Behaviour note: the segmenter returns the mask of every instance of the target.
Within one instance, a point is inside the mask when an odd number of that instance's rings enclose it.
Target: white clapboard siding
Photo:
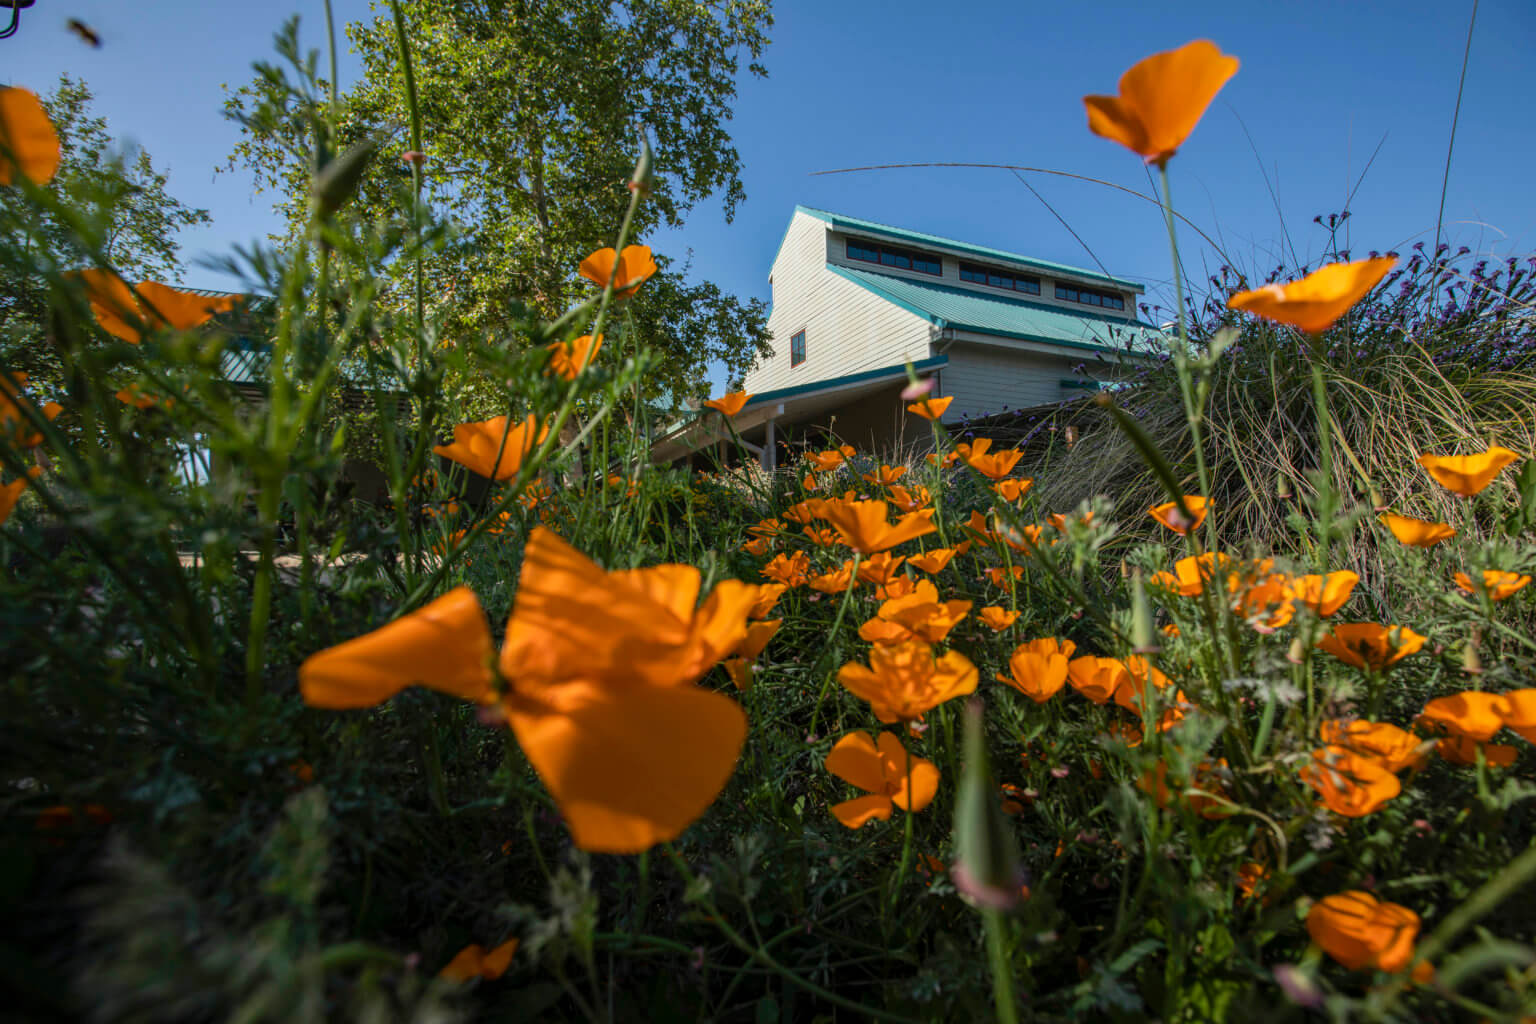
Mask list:
[[[757,393],[814,383],[882,367],[929,358],[935,328],[924,319],[827,270],[827,226],[825,222],[797,210],[774,264],[772,280],[773,306],[768,322],[774,353],[746,374],[746,391]],[[797,367],[790,367],[792,334],[806,331],[806,360]]]
[[[947,422],[1013,410],[1032,407],[1082,395],[1083,391],[1064,388],[1061,381],[1076,379],[1072,369],[1083,360],[1048,355],[1036,352],[1019,352],[998,348],[957,344],[948,350],[949,361],[942,371],[943,392],[954,397],[943,419]]]

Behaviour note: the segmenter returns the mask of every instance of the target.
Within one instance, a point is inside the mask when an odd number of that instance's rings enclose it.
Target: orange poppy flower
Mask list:
[[[1024,569],[1020,566],[1011,566],[1006,570],[1002,567],[990,567],[984,570],[984,574],[993,585],[1000,588],[1006,587],[1008,578],[1011,574],[1012,580],[1022,580]]]
[[[92,312],[101,328],[121,340],[135,345],[141,342],[145,332],[166,328],[189,330],[205,323],[217,314],[233,309],[242,297],[231,295],[205,296],[152,281],[143,281],[131,287],[118,276],[102,269],[91,268],[69,274],[84,283]]]
[[[703,402],[703,406],[717,411],[727,418],[735,417],[752,397],[753,394],[739,391],[729,393],[718,399],[711,399]]]
[[[27,477],[19,477],[8,484],[0,484],[0,526],[8,520],[29,482]]]
[[[829,594],[840,594],[858,585],[858,580],[854,577],[852,560],[847,560],[837,569],[824,573],[810,576],[807,583],[812,589]]]
[[[1412,959],[1421,919],[1412,910],[1394,903],[1382,902],[1369,892],[1353,890],[1326,897],[1313,904],[1308,913],[1306,923],[1311,939],[1330,956],[1345,967],[1354,970],[1372,967],[1395,973],[1407,967]]]
[[[862,581],[877,584],[887,584],[897,577],[898,570],[905,560],[904,556],[893,556],[885,551],[867,558],[859,565],[858,578]]]
[[[893,466],[881,464],[875,472],[862,474],[862,479],[869,484],[889,487],[894,484],[907,473],[907,466]]]
[[[1423,548],[1432,547],[1456,535],[1457,531],[1447,524],[1417,519],[1388,512],[1380,515],[1379,520],[1386,525],[1396,538],[1405,545]]]
[[[1310,608],[1318,615],[1325,618],[1334,614],[1346,603],[1359,580],[1358,574],[1348,570],[1331,572],[1326,575],[1310,574],[1294,578],[1291,582],[1292,595],[1296,601]]]
[[[524,460],[548,435],[548,424],[536,431],[534,415],[530,413],[520,424],[508,428],[508,417],[500,416],[489,420],[455,425],[452,444],[434,446],[433,453],[461,464],[478,475],[497,481],[505,481],[516,476]]]
[[[942,571],[949,563],[956,553],[953,548],[935,548],[917,555],[907,556],[907,564],[927,573],[936,574]]]
[[[468,587],[459,586],[425,606],[373,631],[312,655],[301,664],[298,674],[301,695],[309,706],[331,709],[369,708],[387,700],[411,685],[421,685],[471,701],[486,702],[494,699],[489,663],[493,652],[491,634],[477,598]]]
[[[766,555],[772,546],[772,540],[767,537],[757,537],[745,542],[741,546],[741,550],[758,557]]]
[[[573,381],[583,370],[589,366],[603,342],[603,335],[585,335],[570,341],[564,342],[555,342],[545,347],[551,353],[546,372],[568,382]]]
[[[765,619],[782,595],[789,588],[783,583],[771,583],[758,586],[759,597],[757,601],[749,612],[748,617],[752,619]]]
[[[463,948],[439,973],[439,977],[461,984],[476,979],[495,980],[501,977],[509,967],[513,956],[520,943],[519,939],[514,938],[487,952],[478,944],[472,944]]]
[[[18,178],[24,178],[36,185],[45,184],[53,178],[59,166],[61,158],[60,142],[53,126],[39,98],[29,90],[15,87],[0,87],[0,185],[13,185]]]
[[[850,502],[828,502],[821,514],[839,533],[847,545],[855,551],[867,555],[887,550],[906,541],[935,532],[932,509],[905,514],[895,524],[887,523],[887,503],[883,501],[854,501]]]
[[[994,484],[992,489],[1005,500],[1011,502],[1018,502],[1031,488],[1034,481],[1032,478],[1003,479]]]
[[[1502,601],[1512,596],[1532,581],[1532,576],[1499,570],[1485,570],[1482,576],[1482,587],[1493,602]],[[1475,594],[1479,588],[1466,573],[1458,572],[1452,577],[1459,588],[1469,594]]]
[[[876,597],[882,601],[892,600],[909,596],[915,591],[915,582],[911,577],[904,575],[898,575],[893,578],[877,586],[875,592]]]
[[[862,625],[859,632],[861,638],[871,643],[890,644],[916,639],[931,643],[940,642],[969,612],[973,602],[961,600],[940,602],[936,587],[926,579],[917,582],[912,594],[884,601],[875,617]]]
[[[977,669],[965,656],[954,650],[936,658],[928,644],[915,640],[893,645],[876,647],[871,650],[869,668],[856,662],[844,665],[838,672],[838,681],[854,695],[869,702],[880,722],[912,721],[948,699],[973,692],[977,684]]]
[[[1198,764],[1188,786],[1182,787],[1177,794],[1170,793],[1167,784],[1167,765],[1161,761],[1157,763],[1154,770],[1143,774],[1138,781],[1138,788],[1151,795],[1158,808],[1168,808],[1177,795],[1191,811],[1208,820],[1228,817],[1233,813],[1218,796],[1225,798],[1226,793],[1221,776],[1231,774],[1226,759],[1218,759],[1214,764],[1208,761]],[[1194,789],[1202,792],[1186,793],[1184,789]]]
[[[1302,767],[1299,773],[1302,780],[1318,792],[1325,805],[1335,812],[1347,817],[1361,817],[1376,811],[1401,792],[1401,784],[1396,775],[1376,759],[1359,754],[1342,746],[1330,745],[1313,751],[1312,762]]]
[[[1460,496],[1471,497],[1481,492],[1505,466],[1522,458],[1518,454],[1495,444],[1482,453],[1463,456],[1444,456],[1422,455],[1418,461],[1438,483]]]
[[[808,555],[802,551],[796,551],[791,554],[779,553],[760,570],[762,577],[779,583],[791,589],[804,585],[807,581],[810,564]]]
[[[1148,163],[1163,167],[1188,137],[1217,93],[1239,68],[1238,58],[1222,54],[1217,45],[1207,40],[1196,40],[1174,50],[1157,53],[1138,62],[1119,78],[1119,96],[1092,95],[1084,97],[1090,132],[1119,143],[1138,154]]]
[[[1466,691],[1454,695],[1433,699],[1426,704],[1418,719],[1419,726],[1440,730],[1481,742],[1489,740],[1503,727],[1505,720],[1514,710],[1509,700],[1502,695],[1478,691]]]
[[[1380,671],[1422,648],[1427,638],[1403,626],[1368,623],[1339,624],[1317,641],[1317,647],[1362,670]]]
[[[1224,569],[1231,565],[1231,559],[1223,553],[1208,552],[1197,556],[1190,556],[1176,561],[1173,573],[1161,572],[1155,574],[1148,580],[1152,584],[1161,586],[1182,596],[1191,597],[1201,595],[1206,582],[1214,578],[1218,569]]]
[[[1282,574],[1273,574],[1244,586],[1234,578],[1229,581],[1229,590],[1236,590],[1236,596],[1232,603],[1233,610],[1257,631],[1267,635],[1288,624],[1294,616],[1293,592],[1288,578]]]
[[[830,751],[823,765],[829,772],[872,795],[857,798],[834,805],[829,809],[839,822],[848,828],[857,829],[869,821],[889,819],[893,805],[911,813],[925,809],[936,794],[941,772],[931,762],[908,753],[894,732],[881,732],[875,741],[866,731],[856,731],[843,736]]]
[[[982,609],[979,615],[980,620],[995,632],[1000,632],[1013,624],[1019,617],[1020,612],[1006,610],[999,606],[989,606]]]
[[[1066,515],[1058,513],[1050,513],[1047,518],[1050,524],[1059,534],[1067,534],[1071,522]],[[1085,525],[1093,521],[1093,510],[1088,510],[1075,520]]]
[[[139,389],[137,385],[131,385],[116,392],[114,397],[124,404],[133,406],[139,410],[143,410],[158,406],[163,406],[168,409],[175,403],[173,399],[160,399],[149,393]]]
[[[1480,754],[1486,764],[1492,767],[1509,767],[1518,759],[1518,752],[1514,746],[1478,741],[1467,736],[1453,736],[1439,740],[1436,744],[1436,752],[1446,761],[1454,764],[1471,766],[1476,764]]]
[[[1246,899],[1252,899],[1260,884],[1268,879],[1270,872],[1264,865],[1258,862],[1246,862],[1237,868],[1236,877],[1236,886],[1240,894]]]
[[[20,372],[6,374],[0,371],[0,438],[7,440],[15,447],[26,449],[38,447],[44,439],[41,432],[32,430],[25,408],[35,406],[31,399],[21,394],[20,390],[28,381],[28,374]],[[52,421],[64,410],[61,404],[50,401],[37,409],[44,418]]]
[[[782,623],[782,619],[750,623],[744,637],[730,657],[721,664],[738,690],[746,691],[751,688],[753,677],[752,663],[760,656],[771,638],[775,635]]]
[[[950,451],[940,458],[936,453],[930,453],[924,457],[928,464],[947,468],[955,463],[960,458],[959,451]]]
[[[1177,502],[1167,502],[1148,508],[1148,514],[1169,529],[1180,535],[1186,535],[1190,530],[1198,528],[1203,522],[1209,509],[1208,499],[1202,496],[1186,495],[1184,501],[1192,518],[1185,516],[1180,510]]]
[[[995,452],[990,451],[992,440],[987,438],[979,438],[974,443],[957,445],[957,450],[965,463],[983,475],[995,481],[1001,480],[1010,473],[1022,457],[1023,453],[1017,449],[1012,449]]]
[[[906,407],[907,411],[922,418],[932,421],[938,420],[953,401],[953,395],[944,397],[929,398],[910,404]]]
[[[1508,709],[1504,714],[1504,724],[1529,742],[1536,743],[1536,688],[1528,688],[1508,692],[1503,695],[1508,704]]]
[[[838,449],[831,449],[820,452],[806,452],[805,459],[817,472],[826,473],[833,472],[844,464],[846,457],[843,452]]]
[[[566,819],[577,847],[588,851],[630,853],[676,837],[708,807],[731,776],[746,733],[745,714],[725,695],[691,685],[746,638],[748,614],[758,600],[758,587],[733,580],[721,581],[700,605],[700,571],[689,565],[662,565],[626,571],[605,571],[550,531],[537,526],[529,537],[499,665],[511,688],[503,701],[512,730]]]
[[[1333,719],[1321,723],[1319,734],[1323,743],[1344,748],[1362,756],[1375,760],[1388,770],[1394,772],[1422,764],[1424,759],[1419,750],[1420,742],[1413,734],[1390,723]]]
[[[634,295],[642,283],[658,271],[649,246],[632,245],[626,247],[617,257],[618,266],[615,272],[615,250],[611,247],[606,247],[591,254],[581,262],[578,269],[581,276],[593,282],[600,288],[607,288],[611,276],[613,280],[614,296],[623,298]]]
[[[889,498],[892,505],[903,512],[914,512],[931,504],[932,498],[927,488],[919,486],[911,489],[900,485],[889,487]]]
[[[1015,648],[1010,658],[1008,675],[997,674],[998,680],[1007,684],[1037,703],[1044,703],[1060,691],[1067,681],[1069,673],[1069,660],[1076,647],[1072,641],[1043,638],[1024,643]]]
[[[969,519],[962,528],[985,542],[989,542],[996,538],[990,526],[987,518],[978,510],[972,510]]]
[[[1125,665],[1117,659],[1106,657],[1084,656],[1070,660],[1068,667],[1068,680],[1073,688],[1096,704],[1103,704],[1111,700],[1118,689],[1131,678]]]
[[[1319,334],[1327,330],[1374,287],[1395,265],[1396,257],[1387,256],[1360,261],[1326,265],[1296,281],[1283,285],[1274,284],[1233,295],[1226,304],[1229,309],[1243,310],[1273,321],[1294,326],[1306,333]]]

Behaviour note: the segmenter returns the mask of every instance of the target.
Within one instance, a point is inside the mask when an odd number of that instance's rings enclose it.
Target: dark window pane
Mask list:
[[[849,241],[847,245],[847,254],[850,259],[878,262],[879,256],[875,250],[869,247]]]
[[[919,257],[913,258],[913,269],[933,275],[942,275],[942,264],[927,257]]]
[[[894,266],[901,269],[910,269],[911,262],[908,256],[902,253],[899,252],[890,254],[894,261]],[[882,262],[884,263],[886,254],[882,252]]]
[[[1020,278],[1016,278],[1014,284],[1015,290],[1039,295],[1040,290],[1040,286],[1038,281],[1030,279]]]
[[[986,279],[985,273],[975,268],[965,265],[961,265],[960,274],[962,280],[980,283],[984,283]]]
[[[1002,288],[1006,288],[1011,287],[1011,279],[989,272],[987,276],[987,282],[990,286]]]

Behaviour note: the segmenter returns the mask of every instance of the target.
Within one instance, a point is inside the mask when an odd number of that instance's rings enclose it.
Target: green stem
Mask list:
[[[852,594],[857,585],[861,554],[855,550],[850,575],[849,584],[845,591],[844,596],[833,624],[827,635],[831,637],[837,636],[842,621],[851,602]],[[815,736],[821,708],[835,674],[829,674],[821,687],[814,710],[809,735]],[[833,649],[829,643],[827,650]],[[821,662],[818,657],[818,667]]]
[[[1017,1024],[1017,1014],[1012,983],[1012,972],[1007,953],[1005,925],[1001,911],[993,909],[982,911],[986,935],[989,961],[992,977],[996,1020],[1001,1024]]]

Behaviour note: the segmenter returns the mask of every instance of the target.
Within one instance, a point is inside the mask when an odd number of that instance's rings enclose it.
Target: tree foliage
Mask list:
[[[521,306],[555,317],[589,288],[574,273],[583,256],[607,244],[629,201],[626,186],[642,134],[653,144],[656,171],[651,193],[639,209],[633,235],[642,240],[658,226],[677,227],[700,200],[718,195],[728,221],[742,198],[741,161],[728,130],[742,56],[751,75],[766,74],[759,62],[772,21],[767,0],[730,0],[712,5],[684,0],[584,0],[558,3],[535,0],[422,0],[407,9],[407,33],[413,53],[417,106],[423,126],[424,200],[458,227],[427,268],[431,296],[442,300],[441,330],[446,338],[496,337],[518,320]],[[698,391],[713,359],[737,379],[767,347],[764,304],[727,295],[712,284],[690,284],[661,258],[663,273],[633,304],[631,324],[663,357],[648,387],[653,394]],[[410,169],[397,156],[409,148],[410,101],[400,68],[396,25],[387,8],[376,5],[374,19],[349,26],[349,36],[364,65],[359,81],[339,97],[341,137],[330,141],[332,151],[377,132],[391,139],[361,185],[357,202],[367,211],[383,215]],[[276,190],[292,225],[302,217],[313,154],[313,127],[299,110],[276,102],[291,93],[268,67],[227,101],[230,113],[246,125],[246,136],[230,159],[250,165],[262,187]],[[311,85],[317,96],[326,88],[317,77]]]

